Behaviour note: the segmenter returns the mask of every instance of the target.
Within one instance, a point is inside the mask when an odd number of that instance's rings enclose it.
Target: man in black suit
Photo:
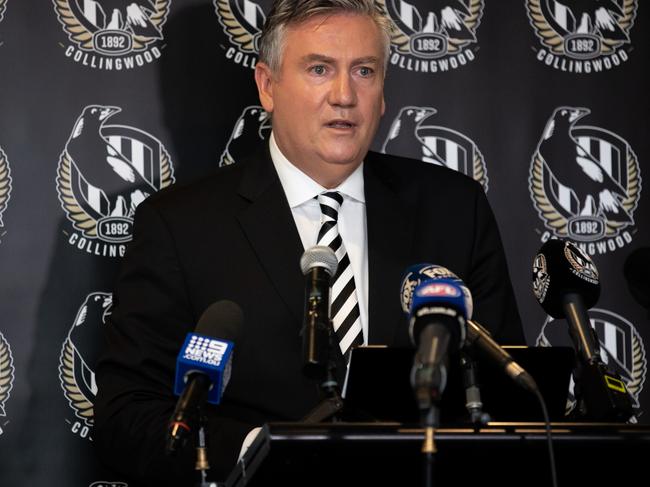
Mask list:
[[[503,343],[524,342],[496,223],[481,187],[469,178],[444,168],[367,151],[384,110],[383,83],[389,49],[389,25],[372,0],[277,0],[267,20],[255,75],[262,105],[272,116],[273,131],[269,146],[198,183],[155,194],[138,206],[133,241],[129,247],[115,294],[111,325],[106,327],[108,350],[98,364],[95,439],[101,456],[114,467],[144,481],[191,485],[193,450],[172,462],[163,455],[166,425],[176,400],[172,393],[175,358],[186,334],[192,330],[203,311],[212,303],[225,298],[240,304],[245,316],[242,337],[236,343],[232,375],[221,406],[208,409],[211,463],[217,477],[222,479],[233,466],[244,438],[253,428],[274,420],[300,420],[321,400],[318,385],[301,374],[301,330],[305,284],[298,261],[305,248],[317,243],[322,210],[314,196],[336,190],[342,200],[338,225],[348,255],[353,297],[342,307],[354,311],[355,343],[409,346],[409,341],[398,298],[401,273],[411,264],[428,261],[448,267],[464,280],[474,295],[476,316]]]

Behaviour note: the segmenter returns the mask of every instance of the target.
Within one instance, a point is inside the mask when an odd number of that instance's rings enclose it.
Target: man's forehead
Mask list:
[[[369,15],[362,14],[354,12],[336,12],[332,13],[317,14],[298,22],[294,22],[287,25],[287,31],[291,32],[310,33],[319,34],[325,30],[329,30],[334,25],[348,24],[355,23],[361,25],[366,22],[369,25],[374,25],[379,35],[379,30],[374,21]],[[343,33],[350,28],[343,29],[338,32]]]
[[[343,51],[350,53],[357,51],[354,55],[355,58],[380,58],[382,50],[381,31],[370,16],[353,13],[336,13],[317,15],[298,23],[287,26],[287,42],[285,49],[289,48],[301,57],[312,56],[329,57],[333,59],[339,58]]]

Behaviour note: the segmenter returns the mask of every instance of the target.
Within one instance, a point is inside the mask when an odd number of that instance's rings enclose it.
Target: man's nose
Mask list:
[[[340,73],[333,81],[330,93],[330,104],[334,106],[355,106],[357,99],[356,92],[353,80],[349,73]]]

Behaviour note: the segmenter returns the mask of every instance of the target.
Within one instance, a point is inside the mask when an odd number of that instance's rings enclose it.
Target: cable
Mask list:
[[[557,476],[554,452],[551,431],[551,425],[545,401],[541,393],[537,387],[535,387],[534,392],[541,406],[544,418],[549,454],[552,482],[553,487],[558,487],[557,480]]]

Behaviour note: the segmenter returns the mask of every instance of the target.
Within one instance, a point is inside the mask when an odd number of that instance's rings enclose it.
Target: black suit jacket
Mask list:
[[[171,483],[181,477],[190,486],[193,450],[171,462],[163,454],[165,428],[176,400],[172,393],[175,359],[186,334],[193,330],[202,312],[212,303],[225,298],[239,304],[244,312],[243,332],[235,347],[233,370],[222,405],[210,408],[210,460],[217,477],[222,479],[233,466],[244,436],[254,427],[273,420],[299,420],[320,401],[317,385],[301,375],[301,329],[304,303],[304,280],[298,263],[303,249],[286,197],[267,151],[223,169],[201,182],[160,192],[143,202],[136,212],[134,238],[128,249],[115,292],[111,323],[106,328],[107,349],[96,369],[99,390],[95,405],[95,443],[102,458],[112,467],[147,482]],[[491,329],[497,341],[522,344],[524,340],[497,227],[482,188],[473,180],[448,169],[406,159],[369,153],[364,164],[369,270],[369,343],[408,346],[407,325],[401,314],[399,295],[401,275],[407,266],[427,261],[450,268],[464,280],[474,295],[476,319]]]

